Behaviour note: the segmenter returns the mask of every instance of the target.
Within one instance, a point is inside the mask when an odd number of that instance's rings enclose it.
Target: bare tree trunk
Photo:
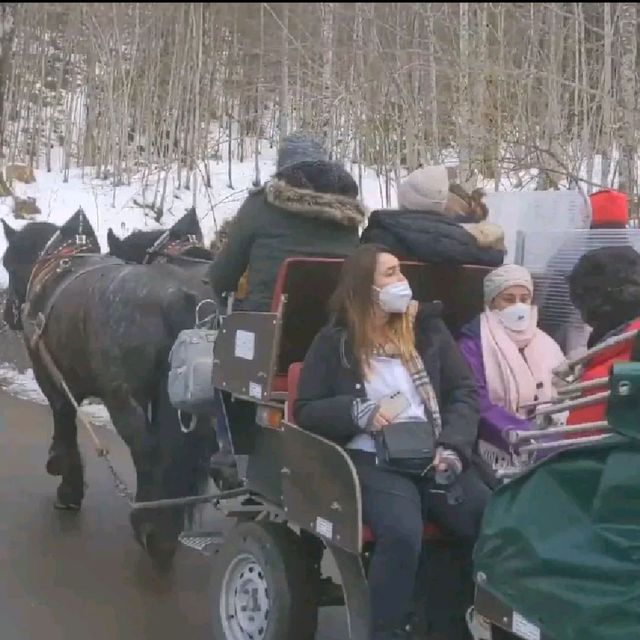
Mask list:
[[[612,106],[613,100],[612,92],[613,88],[612,81],[612,57],[613,29],[611,13],[611,3],[603,3],[604,21],[604,36],[603,103],[603,117],[601,139],[601,170],[600,183],[602,187],[607,187],[610,183],[611,161],[611,148],[613,140],[612,131],[613,111]]]
[[[279,110],[279,135],[280,141],[287,135],[288,131],[289,101],[289,9],[289,3],[282,3],[282,16],[281,55],[282,59],[280,91]]]
[[[429,98],[430,127],[431,133],[430,156],[432,162],[439,162],[440,158],[439,133],[438,121],[437,80],[437,73],[435,49],[435,37],[434,20],[432,3],[426,3],[427,49],[427,62],[429,73],[429,88],[428,92]]]
[[[472,118],[473,128],[471,142],[471,153],[473,162],[477,160],[481,173],[486,176],[491,173],[493,163],[489,159],[490,139],[487,133],[485,109],[486,91],[486,78],[488,57],[487,42],[488,3],[484,2],[480,5],[476,5],[476,10],[478,27],[476,30],[479,41],[475,58],[478,64],[474,72],[474,87],[473,114]]]
[[[460,172],[464,182],[471,177],[472,168],[471,147],[470,139],[471,135],[471,120],[469,74],[469,37],[470,33],[469,16],[469,3],[459,3],[459,40],[460,62],[459,85],[460,96],[459,101],[460,106],[458,140]]]
[[[6,117],[5,108],[5,101],[7,97],[8,87],[11,71],[10,67],[11,63],[14,37],[15,31],[15,8],[14,3],[2,3],[0,6],[0,154],[5,140]]]
[[[256,107],[254,133],[254,139],[255,143],[254,152],[255,163],[254,186],[258,187],[261,183],[259,155],[260,157],[260,147],[262,135],[262,118],[263,114],[262,95],[263,68],[265,41],[264,26],[264,3],[260,4],[260,49],[256,88]]]
[[[332,95],[333,55],[333,37],[334,21],[335,3],[331,2],[320,3],[321,15],[321,36],[322,58],[322,98],[321,102],[322,116],[321,114],[323,132],[326,143],[330,146],[333,141],[333,111],[331,103]]]
[[[621,56],[620,79],[621,90],[620,139],[620,160],[619,189],[628,194],[633,214],[637,212],[637,204],[635,200],[636,187],[635,112],[637,41],[636,37],[637,21],[637,5],[633,3],[621,3],[620,8],[620,44]]]
[[[503,147],[503,126],[502,83],[496,78],[496,106],[495,129],[496,133],[495,150],[495,163],[494,178],[495,182],[494,189],[496,192],[500,190],[502,179],[502,156],[504,152]],[[498,32],[499,52],[498,56],[499,60],[498,69],[504,69],[505,65],[505,47],[504,42],[505,20],[505,6],[503,2],[498,5]]]

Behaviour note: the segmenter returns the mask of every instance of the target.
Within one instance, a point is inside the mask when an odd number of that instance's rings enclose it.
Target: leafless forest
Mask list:
[[[260,144],[274,144],[285,133],[301,125],[324,134],[336,158],[376,169],[389,180],[420,164],[457,158],[463,181],[479,176],[516,189],[533,179],[537,188],[592,188],[614,184],[637,199],[638,11],[636,3],[320,3],[77,3],[2,3],[0,67],[0,132],[5,163],[22,162],[51,170],[53,149],[60,150],[63,170],[78,166],[117,184],[126,183],[134,172],[175,163],[186,185],[200,159],[250,159],[259,152]]]

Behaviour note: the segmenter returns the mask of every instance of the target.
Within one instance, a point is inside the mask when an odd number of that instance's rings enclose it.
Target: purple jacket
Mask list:
[[[461,329],[458,345],[461,352],[470,367],[476,383],[477,401],[480,417],[478,438],[493,445],[506,452],[509,452],[509,444],[505,437],[508,430],[515,429],[525,430],[531,428],[530,422],[491,402],[487,389],[481,342],[480,325],[480,317],[478,317]]]

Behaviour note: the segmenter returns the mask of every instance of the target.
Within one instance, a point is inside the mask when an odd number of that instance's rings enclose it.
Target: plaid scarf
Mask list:
[[[409,360],[405,365],[410,375],[412,381],[425,407],[428,416],[433,425],[435,438],[438,439],[442,430],[442,421],[437,397],[429,376],[424,366],[422,359],[416,350],[414,349]],[[379,357],[399,358],[400,354],[396,346],[392,344],[386,344],[388,345],[375,347],[372,355]]]

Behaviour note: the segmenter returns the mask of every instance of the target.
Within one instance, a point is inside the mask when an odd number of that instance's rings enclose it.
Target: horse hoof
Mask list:
[[[63,482],[58,488],[54,507],[56,510],[77,512],[81,509],[82,501],[84,496],[82,490],[77,490]]]
[[[144,534],[141,542],[142,546],[158,571],[165,572],[170,570],[172,566],[174,557],[177,550],[177,545],[173,544],[159,544],[156,537],[152,532]]]
[[[81,508],[81,504],[78,502],[69,501],[71,502],[65,502],[58,500],[54,504],[54,509],[60,511],[78,512]]]

